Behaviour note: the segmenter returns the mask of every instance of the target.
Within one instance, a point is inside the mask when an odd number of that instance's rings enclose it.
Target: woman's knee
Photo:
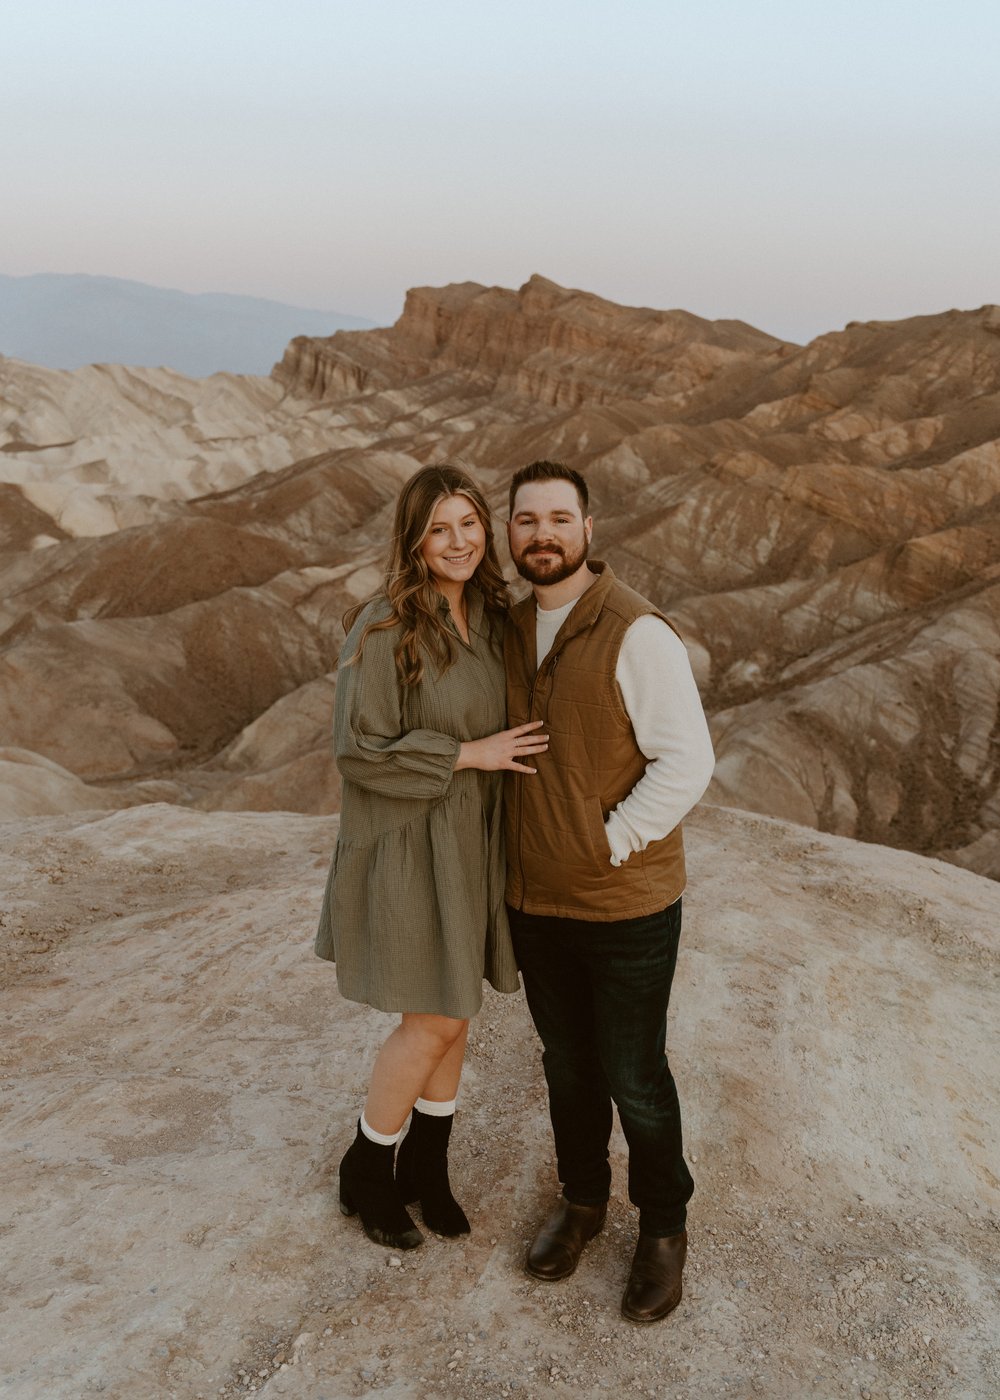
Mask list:
[[[469,1021],[437,1015],[420,1013],[405,1013],[402,1018],[402,1030],[404,1035],[417,1041],[429,1052],[437,1051],[442,1058],[464,1037]]]

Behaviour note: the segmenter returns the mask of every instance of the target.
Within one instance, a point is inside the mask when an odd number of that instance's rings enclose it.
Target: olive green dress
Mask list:
[[[315,947],[318,956],[335,961],[341,994],[384,1011],[435,1013],[457,1018],[470,1018],[481,1006],[483,978],[501,992],[517,991],[518,979],[505,911],[501,773],[453,769],[461,742],[483,737],[506,727],[501,623],[485,611],[479,590],[467,590],[470,644],[461,642],[442,598],[442,617],[454,632],[456,661],[443,673],[428,660],[423,681],[411,688],[399,684],[394,654],[401,628],[370,632],[358,663],[344,665],[355,654],[366,622],[389,615],[385,599],[369,603],[352,628],[342,650],[335,700],[334,749],[343,784],[339,837],[330,868]]]

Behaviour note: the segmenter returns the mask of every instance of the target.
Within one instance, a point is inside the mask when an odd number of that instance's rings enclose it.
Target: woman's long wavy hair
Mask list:
[[[394,654],[401,683],[412,687],[423,679],[425,658],[429,655],[443,672],[456,660],[456,639],[440,615],[441,595],[420,552],[439,502],[449,496],[464,495],[472,502],[487,537],[484,555],[469,583],[481,592],[486,610],[500,618],[510,606],[507,586],[497,557],[490,509],[480,488],[466,471],[450,464],[423,467],[405,483],[397,501],[393,535],[382,589],[374,597],[386,596],[392,609],[388,618],[367,624],[350,664],[360,659],[368,634],[403,624],[402,636]],[[371,598],[349,608],[343,619],[348,632]]]

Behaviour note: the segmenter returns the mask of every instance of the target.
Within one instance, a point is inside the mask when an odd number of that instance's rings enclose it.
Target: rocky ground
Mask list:
[[[203,813],[160,805],[10,822],[0,828],[4,978],[12,1032],[2,1063],[2,1175],[7,1202],[0,1295],[4,1396],[14,1400],[127,1400],[259,1396],[554,1400],[558,1396],[755,1397],[990,1397],[1000,1393],[997,1269],[1000,1191],[989,1141],[997,1116],[995,965],[1000,896],[996,883],[935,861],[718,808],[702,808],[689,826],[692,875],[669,1039],[698,1189],[692,1207],[685,1301],[669,1320],[648,1330],[626,1324],[617,1311],[636,1224],[624,1197],[623,1140],[614,1137],[615,1196],[606,1228],[567,1283],[534,1284],[519,1269],[526,1241],[556,1192],[538,1051],[521,997],[489,995],[473,1030],[455,1140],[453,1176],[474,1228],[465,1242],[434,1239],[403,1257],[372,1245],[336,1208],[335,1167],[352,1133],[373,1053],[392,1020],[338,999],[333,971],[313,958],[309,944],[337,819],[275,813]]]

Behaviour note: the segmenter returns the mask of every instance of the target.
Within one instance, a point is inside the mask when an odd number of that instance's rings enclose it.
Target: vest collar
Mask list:
[[[616,578],[607,562],[589,558],[586,565],[598,577],[579,598],[560,628],[553,642],[550,655],[554,654],[563,643],[592,625],[598,616]],[[530,662],[534,664],[536,653],[536,627],[537,603],[533,595],[514,611],[514,621],[522,636]]]

